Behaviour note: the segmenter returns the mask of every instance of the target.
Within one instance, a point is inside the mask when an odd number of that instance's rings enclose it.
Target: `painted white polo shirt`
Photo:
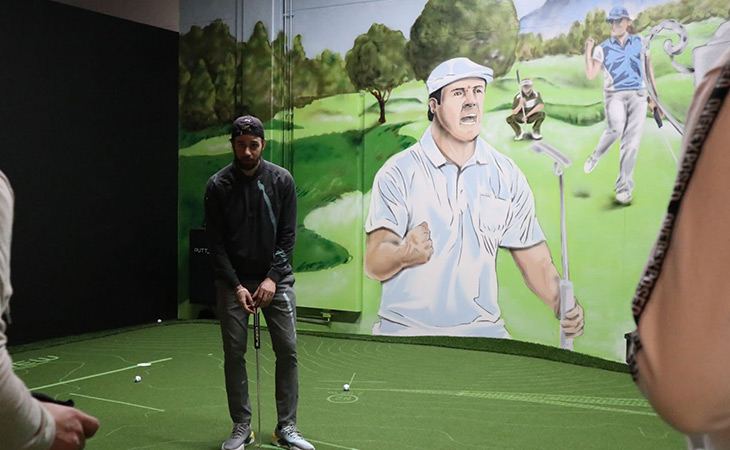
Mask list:
[[[373,185],[369,213],[364,227],[367,233],[384,227],[403,237],[413,228],[425,221],[429,226],[434,252],[429,262],[405,268],[382,284],[382,295],[379,313],[381,321],[374,326],[373,334],[402,335],[432,335],[508,337],[498,303],[496,256],[499,247],[525,248],[546,240],[536,217],[533,194],[524,175],[512,160],[498,152],[479,136],[475,153],[461,169],[446,159],[436,146],[429,126],[419,142],[389,159],[377,173]]]

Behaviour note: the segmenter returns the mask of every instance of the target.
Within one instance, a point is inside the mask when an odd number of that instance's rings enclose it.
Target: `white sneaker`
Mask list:
[[[254,434],[251,428],[250,424],[238,423],[234,423],[232,432],[229,438],[222,444],[221,449],[224,450],[244,450],[245,446],[254,442]]]
[[[590,173],[594,170],[597,165],[599,161],[599,159],[595,158],[592,154],[586,161],[584,165],[584,172],[586,173]]]
[[[293,425],[288,425],[282,428],[278,427],[275,430],[273,437],[273,444],[277,446],[291,450],[315,450],[315,447],[310,443],[304,439],[300,431]]]
[[[520,134],[514,137],[514,140],[517,141],[523,140],[525,136],[525,132],[520,132]]]
[[[543,136],[540,133],[532,132],[532,138],[535,140],[541,140]]]
[[[626,204],[630,203],[632,199],[632,194],[628,191],[621,191],[623,192],[618,192],[616,195],[616,201],[621,204]]]

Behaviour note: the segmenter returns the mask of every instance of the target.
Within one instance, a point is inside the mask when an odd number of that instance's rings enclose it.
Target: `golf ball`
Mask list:
[[[141,376],[135,376],[134,381],[134,382],[139,383],[137,382],[141,382],[142,379]]]
[[[345,391],[349,391],[350,387],[350,385],[348,384],[344,384],[343,389]]]
[[[159,319],[158,318],[157,323],[162,323],[162,321],[163,320]]]

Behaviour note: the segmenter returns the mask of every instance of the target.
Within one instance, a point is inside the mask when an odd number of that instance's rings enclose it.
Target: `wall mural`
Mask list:
[[[353,333],[505,337],[563,347],[608,359],[624,360],[624,333],[634,329],[629,303],[667,205],[677,167],[684,118],[694,90],[694,75],[728,45],[728,0],[602,2],[557,0],[411,0],[340,3],[322,0],[295,3],[287,34],[280,25],[283,12],[269,2],[245,2],[243,12],[235,10],[236,2],[220,2],[216,17],[196,9],[196,2],[182,0],[180,51],[180,315],[193,315],[188,298],[188,230],[201,226],[204,181],[232,158],[228,137],[231,120],[243,112],[258,115],[267,126],[267,158],[290,168],[297,184],[299,225],[294,260],[303,327]],[[243,27],[229,17],[243,14]]]

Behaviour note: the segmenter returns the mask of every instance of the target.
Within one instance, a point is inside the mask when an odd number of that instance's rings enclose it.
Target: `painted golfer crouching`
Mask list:
[[[546,116],[544,109],[544,102],[539,92],[533,89],[533,81],[529,78],[524,78],[520,84],[520,91],[514,97],[512,105],[511,115],[506,120],[515,133],[514,140],[521,140],[529,133],[534,140],[538,140],[542,139],[541,126]],[[526,124],[532,124],[532,129],[531,133],[522,130],[522,126]]]
[[[293,179],[287,170],[260,158],[266,144],[263,126],[258,118],[244,115],[234,121],[231,140],[235,160],[208,180],[205,197],[205,221],[210,250],[215,264],[217,299],[225,358],[224,368],[229,410],[234,425],[231,435],[222,445],[222,450],[240,450],[255,441],[250,421],[252,417],[245,357],[249,316],[261,308],[267,324],[276,358],[275,383],[276,406],[278,422],[274,435],[274,443],[288,449],[314,450],[296,428],[298,398],[298,366],[296,348],[296,297],[293,289],[294,277],[290,261],[295,242],[296,220],[296,193]]]

